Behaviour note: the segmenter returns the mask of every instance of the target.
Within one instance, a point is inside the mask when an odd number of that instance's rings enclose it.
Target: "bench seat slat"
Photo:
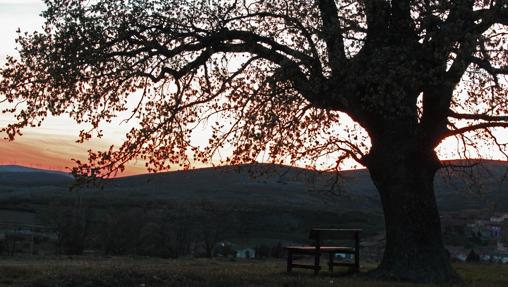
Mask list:
[[[355,252],[354,248],[348,247],[328,246],[321,246],[319,250],[322,252],[327,253],[331,252],[340,253],[353,253]],[[317,250],[318,249],[314,246],[287,246],[286,249],[294,251],[303,252],[316,252]]]

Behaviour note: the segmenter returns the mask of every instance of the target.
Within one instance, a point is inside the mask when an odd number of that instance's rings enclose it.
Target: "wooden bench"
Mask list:
[[[359,253],[359,237],[361,230],[359,229],[323,229],[315,228],[310,231],[309,238],[314,241],[314,245],[304,246],[287,246],[287,272],[291,272],[293,268],[300,268],[313,269],[315,274],[317,275],[321,269],[320,262],[321,254],[328,254],[329,261],[328,264],[330,272],[333,272],[333,266],[350,266],[353,272],[359,272],[359,262],[360,258]],[[302,254],[314,256],[314,265],[293,263],[293,255]],[[354,257],[354,261],[350,262],[335,262],[335,257],[337,253],[346,254],[352,254]],[[327,245],[326,242],[332,240],[340,241],[342,242],[346,241],[347,244],[341,244],[341,246],[333,245]]]

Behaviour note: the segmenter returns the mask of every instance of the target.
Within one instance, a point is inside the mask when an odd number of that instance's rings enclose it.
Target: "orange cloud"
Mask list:
[[[0,140],[0,165],[12,164],[47,169],[64,171],[69,172],[74,163],[71,159],[87,160],[87,149],[104,149],[105,144],[95,143],[91,142],[82,144],[75,143],[74,138],[69,136],[30,133],[19,137],[15,141],[11,142],[4,139]],[[134,163],[127,164],[125,171],[117,176],[123,176],[146,173],[142,163]]]

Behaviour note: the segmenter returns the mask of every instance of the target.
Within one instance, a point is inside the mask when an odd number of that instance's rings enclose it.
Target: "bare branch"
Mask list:
[[[257,13],[252,13],[236,17],[229,18],[227,22],[232,22],[237,20],[241,20],[251,18],[280,18],[286,21],[289,25],[293,25],[300,30],[300,31],[306,39],[310,47],[312,54],[313,59],[319,59],[319,53],[315,42],[312,38],[311,32],[305,27],[299,19],[283,14],[279,14],[268,12],[259,12]],[[322,69],[319,62],[316,61],[317,66],[315,66],[315,70],[321,71]]]
[[[508,116],[493,116],[485,114],[471,114],[457,113],[451,110],[448,116],[451,117],[458,119],[476,120],[493,121],[497,122],[504,121],[508,121]]]
[[[470,132],[477,130],[500,127],[498,128],[508,128],[508,122],[488,122],[486,123],[482,123],[474,125],[472,125],[460,128],[454,130],[450,130],[447,132],[443,134],[442,139],[453,136]]]
[[[468,56],[470,57],[467,57],[468,62],[476,64],[477,66],[486,71],[490,74],[494,76],[496,76],[500,74],[508,74],[508,66],[506,67],[502,67],[496,68],[498,67],[493,67],[491,62],[489,60],[476,57],[472,56]]]

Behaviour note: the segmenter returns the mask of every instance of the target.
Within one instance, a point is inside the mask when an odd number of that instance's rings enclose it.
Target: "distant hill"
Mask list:
[[[111,200],[121,200],[162,202],[166,201],[177,202],[190,202],[198,200],[204,200],[248,206],[263,206],[329,210],[344,210],[381,211],[378,194],[366,169],[343,171],[337,179],[336,174],[324,173],[293,167],[265,164],[244,165],[219,167],[141,175],[105,180],[100,188],[87,188],[83,190],[85,195],[107,204]],[[498,208],[508,209],[508,163],[497,161],[451,161],[446,164],[458,166],[441,170],[436,179],[435,184],[437,197],[441,210],[457,211],[461,209],[484,208],[493,203],[497,203]],[[49,195],[55,193],[67,192],[69,186],[73,181],[73,177],[63,172],[37,169],[17,166],[0,166],[0,200],[2,191],[8,189],[11,197],[19,190],[26,195],[30,194]],[[465,169],[466,165],[473,165]]]
[[[451,166],[440,171],[435,180],[435,186],[438,204],[442,211],[460,211],[466,209],[496,209],[497,211],[508,212],[508,162],[504,161],[489,161],[485,160],[477,161],[470,160],[468,161],[450,161],[445,163]]]
[[[220,201],[232,201],[240,203],[255,203],[265,205],[290,206],[308,208],[321,208],[333,210],[373,210],[380,211],[380,204],[377,192],[370,178],[369,173],[366,169],[343,171],[337,179],[335,174],[323,173],[293,167],[259,164],[212,168],[136,176],[109,180],[104,187],[105,194],[112,193],[117,195],[121,192],[140,198],[144,197],[158,199],[170,198],[174,200],[193,200],[199,198]],[[503,202],[508,210],[508,163],[496,161],[466,162],[451,161],[446,163],[451,167],[441,170],[436,177],[435,186],[438,201],[442,210],[458,210],[466,208],[484,208],[492,202],[498,202],[500,208]],[[333,185],[334,180],[338,180],[337,184]]]
[[[321,173],[304,169],[277,165],[257,164],[202,169],[135,176],[110,180],[105,183],[103,189],[105,195],[119,196],[124,193],[137,198],[148,198],[156,200],[169,199],[173,200],[190,201],[201,199],[218,202],[233,202],[240,205],[246,205],[283,206],[297,208],[309,208],[332,210],[340,209],[345,210],[371,209],[376,207],[375,199],[377,196],[369,180],[367,171],[358,171],[360,180],[351,177],[351,184],[356,185],[357,193],[345,193],[340,185],[333,186],[335,175],[327,173]],[[366,183],[362,182],[365,177]]]
[[[0,186],[4,187],[7,186],[23,187],[40,186],[55,185],[57,186],[69,184],[74,181],[73,176],[67,173],[58,171],[38,169],[13,165],[0,166]]]
[[[203,200],[243,207],[295,209],[333,211],[343,211],[382,212],[378,194],[366,169],[345,171],[337,178],[335,174],[323,173],[299,168],[265,164],[256,164],[210,168],[141,175],[105,180],[100,188],[86,188],[81,190],[82,195],[90,199],[100,206],[106,206],[113,203],[138,205],[144,203],[190,203]],[[469,162],[447,162],[460,166],[475,164],[470,168],[459,167],[442,170],[436,178],[435,184],[438,203],[442,211],[458,211],[465,209],[484,208],[496,203],[498,209],[508,211],[508,162],[489,161]],[[72,196],[67,189],[73,181],[72,176],[63,172],[43,170],[16,166],[0,166],[0,204],[4,198],[41,202],[60,197]]]
[[[55,174],[64,175],[68,177],[72,177],[73,176],[68,173],[60,171],[50,170],[35,168],[16,165],[0,165],[0,173],[12,172],[13,173],[38,173]]]
[[[60,186],[69,184],[74,181],[74,177],[68,173],[57,171],[32,168],[12,165],[0,166],[0,186],[5,187],[7,186],[19,188],[47,186]]]

